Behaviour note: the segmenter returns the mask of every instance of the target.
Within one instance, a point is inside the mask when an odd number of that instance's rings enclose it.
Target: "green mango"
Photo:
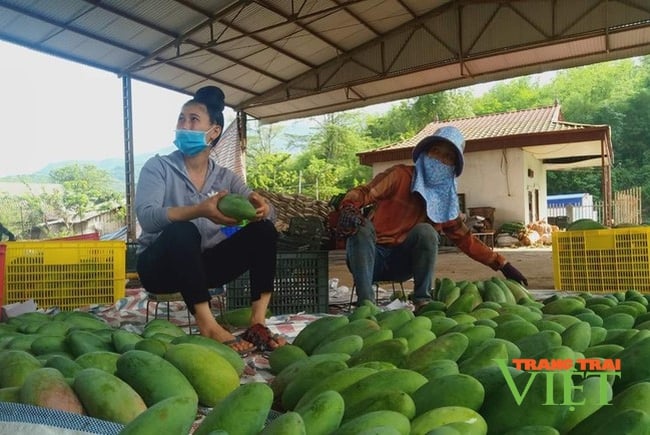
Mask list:
[[[250,220],[254,219],[256,216],[256,211],[254,206],[250,202],[246,196],[230,193],[219,200],[217,207],[226,216],[236,219],[237,221]]]

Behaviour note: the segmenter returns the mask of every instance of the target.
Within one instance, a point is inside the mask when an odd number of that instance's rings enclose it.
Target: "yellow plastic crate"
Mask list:
[[[124,297],[126,276],[125,272],[126,244],[121,241],[21,241],[6,243],[2,266],[3,276],[0,282],[3,286],[2,297],[3,305],[33,299],[40,308],[58,307],[63,310],[72,310],[86,305],[101,304],[112,304],[120,298]]]
[[[552,246],[555,289],[566,291],[580,291],[596,293],[607,293],[634,289],[646,293],[650,292],[650,228],[642,227],[558,232],[553,233]]]

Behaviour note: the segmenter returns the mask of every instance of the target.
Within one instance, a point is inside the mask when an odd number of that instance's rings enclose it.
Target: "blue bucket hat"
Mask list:
[[[443,126],[437,130],[431,135],[424,138],[415,146],[413,153],[413,161],[416,162],[420,154],[427,151],[431,145],[439,141],[444,141],[453,145],[457,156],[457,161],[455,169],[455,174],[457,178],[462,172],[464,164],[463,154],[465,145],[465,141],[463,136],[459,129],[453,126]]]

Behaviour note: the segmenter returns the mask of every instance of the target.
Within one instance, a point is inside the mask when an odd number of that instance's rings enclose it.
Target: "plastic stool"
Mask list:
[[[211,297],[218,299],[219,303],[219,311],[221,316],[223,317],[226,310],[226,286],[222,285],[221,287],[214,288],[209,290]]]
[[[170,318],[170,302],[184,302],[183,298],[180,292],[159,294],[149,292],[145,290],[147,298],[146,313],[146,318],[145,322],[148,323],[149,319],[149,303],[155,303],[154,318],[157,318],[158,312],[158,304],[162,302],[167,304],[167,313],[166,317],[169,322]],[[225,310],[225,286],[214,288],[209,290],[211,297],[219,299],[220,307],[220,312],[222,316]],[[190,334],[192,334],[192,330],[191,326],[192,324],[190,311],[187,308],[188,324]]]
[[[145,290],[147,298],[146,313],[146,318],[145,322],[148,323],[149,321],[149,303],[155,303],[155,307],[154,316],[157,320],[158,310],[158,304],[162,302],[167,304],[167,313],[166,317],[169,322],[170,318],[170,303],[175,302],[184,301],[182,296],[180,292],[159,294],[149,292]],[[188,308],[187,312],[188,320],[188,326],[192,325],[191,324],[191,316]]]

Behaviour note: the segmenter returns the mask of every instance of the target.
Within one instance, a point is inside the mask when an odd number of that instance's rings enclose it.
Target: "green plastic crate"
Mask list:
[[[270,311],[275,315],[286,314],[293,314],[301,312],[314,313],[327,313],[329,304],[328,281],[328,251],[282,251],[277,253],[275,288],[269,306]],[[228,310],[251,306],[249,273],[247,272],[226,285],[226,306]]]
[[[137,254],[138,242],[126,242],[126,248],[125,269],[127,274],[132,274],[137,272]]]

